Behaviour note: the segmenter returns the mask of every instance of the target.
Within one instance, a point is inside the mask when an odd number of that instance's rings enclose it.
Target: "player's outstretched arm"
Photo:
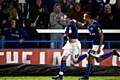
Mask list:
[[[78,27],[83,28],[85,28],[83,23],[78,21],[76,21],[76,25],[77,23]]]
[[[84,28],[85,28],[83,23],[74,19],[67,18],[66,21],[68,23],[72,20],[79,26],[77,27]]]

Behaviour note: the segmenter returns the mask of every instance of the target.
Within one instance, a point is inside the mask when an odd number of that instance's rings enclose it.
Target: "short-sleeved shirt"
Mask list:
[[[89,30],[91,37],[93,41],[93,45],[99,45],[100,41],[100,32],[101,34],[100,24],[96,21],[94,22],[93,23],[93,24],[87,26],[88,30]]]
[[[71,34],[73,39],[78,39],[78,27],[74,21],[72,19],[67,26],[66,24],[65,31],[65,33],[69,33],[70,29],[71,30]]]

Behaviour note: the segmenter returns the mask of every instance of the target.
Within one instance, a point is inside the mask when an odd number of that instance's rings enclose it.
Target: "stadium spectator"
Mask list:
[[[90,0],[92,1],[91,6],[91,10],[89,11],[92,11],[92,14],[95,20],[97,18],[99,14],[103,13],[104,9],[104,4],[103,0]]]
[[[116,29],[120,29],[120,0],[117,0],[115,5],[112,6],[112,10],[114,15],[114,25]]]
[[[105,29],[109,29],[113,28],[114,25],[113,24],[114,15],[112,13],[111,9],[111,5],[110,4],[106,4],[104,7],[104,13],[102,14],[100,14],[99,21],[101,25],[102,28]]]
[[[49,13],[51,13],[53,10],[54,4],[56,3],[55,0],[43,0],[43,2],[47,7]]]
[[[81,22],[83,22],[83,15],[84,13],[82,9],[81,8],[80,4],[79,3],[75,3],[75,5],[74,5],[72,13],[70,17],[71,18]]]
[[[84,11],[88,11],[91,10],[91,3],[89,3],[89,0],[80,0],[81,8],[83,8]]]
[[[27,38],[28,37],[28,33],[26,32],[25,28],[21,27],[22,26],[17,25],[16,19],[12,19],[11,22],[10,26],[6,29],[4,30],[3,34],[5,35],[5,39],[8,40],[15,40],[19,42],[14,42],[6,43],[6,46],[4,47],[9,48],[21,48],[25,46],[22,44],[26,37]]]
[[[81,15],[80,17],[81,13],[78,17],[77,13],[78,14],[79,11],[84,10],[83,12],[88,11],[92,11],[92,14],[93,12],[95,19],[98,14],[100,15],[99,19],[100,19],[102,26],[103,24],[102,28],[110,29],[108,28],[116,29],[120,29],[119,27],[120,23],[120,0],[0,0],[0,25],[1,24],[0,26],[7,26],[2,24],[1,25],[2,21],[4,23],[6,19],[3,18],[6,17],[9,19],[9,20],[13,18],[25,19],[25,22],[26,22],[26,18],[31,20],[27,22],[32,22],[32,23],[36,22],[35,28],[27,26],[26,26],[28,31],[29,31],[32,37],[30,38],[33,39],[38,39],[42,40],[45,39],[49,39],[47,35],[46,37],[46,34],[37,34],[36,29],[36,27],[41,29],[41,25],[45,25],[45,28],[43,26],[43,29],[46,29],[48,28],[49,17],[49,13],[52,12],[53,9],[52,9],[55,2],[58,2],[62,4],[62,8],[65,14],[69,17],[71,14],[76,20],[80,21],[79,20],[83,21],[82,20],[81,18],[80,20]],[[111,4],[112,10],[110,14],[107,8],[104,12],[102,12],[103,8],[105,3],[110,4]],[[74,6],[76,6],[77,7],[72,10],[73,6],[76,1],[78,2],[80,1],[81,8],[80,10],[78,4]],[[115,37],[117,36],[113,34],[110,35],[110,36],[112,35],[112,38],[111,40],[115,39],[119,40],[120,39],[116,38],[113,38],[113,35]],[[42,10],[40,6],[41,6],[41,1],[43,2],[42,4],[42,8],[45,8],[45,10],[43,9],[42,13],[41,10]],[[47,10],[45,6],[45,4],[47,6]],[[30,23],[25,23],[27,24],[29,25]],[[37,21],[37,17],[38,15],[38,19]],[[119,35],[118,33],[117,37]],[[108,41],[110,39],[109,37]],[[19,13],[19,18],[18,16]],[[3,30],[2,28],[1,31]],[[40,37],[42,36],[43,38]],[[44,2],[44,6],[43,4]],[[76,12],[77,10],[78,12]],[[44,15],[42,15],[43,13]],[[44,18],[42,17],[44,16]],[[58,29],[57,27],[56,29]],[[114,3],[111,3],[112,2]],[[109,9],[110,11],[110,8]],[[39,45],[38,46],[39,48]]]
[[[5,0],[4,0],[2,4],[2,9],[1,9],[3,14],[7,17],[9,17],[10,5],[10,3]]]
[[[70,16],[72,12],[73,4],[71,4],[69,0],[63,0],[63,7],[62,5],[64,14],[67,14],[65,15]]]
[[[5,27],[7,26],[8,18],[5,13],[4,14],[2,7],[3,1],[4,0],[0,1],[0,40],[3,40],[5,39],[5,36],[3,35],[3,31],[8,28]],[[0,48],[2,48],[2,42],[0,41]],[[4,47],[4,46],[3,45],[3,47]]]
[[[36,28],[45,29],[49,28],[48,27],[49,18],[49,14],[47,9],[45,5],[43,4],[42,0],[36,0],[36,7],[37,11],[35,15],[36,15],[37,18],[39,16],[38,20],[36,22]],[[38,3],[38,1],[39,1],[39,2]]]
[[[28,0],[19,0],[15,1],[17,5],[18,2],[18,14],[20,19],[25,18],[27,18],[28,10],[28,5],[29,7],[28,2]]]
[[[61,12],[61,5],[58,3],[57,2],[54,6],[54,10],[50,15],[50,28],[53,29],[63,29],[65,25],[64,21],[63,17],[64,19],[64,13]],[[50,40],[63,40],[63,35],[58,33],[59,34],[51,34],[50,36]],[[57,43],[52,42],[51,44],[51,48],[62,48],[62,44],[60,43],[59,42],[56,47],[56,44]]]
[[[42,0],[36,0],[36,3],[34,7],[32,12],[30,14],[30,18],[32,21],[31,28],[32,26],[34,31],[32,32],[35,32],[37,28],[38,29],[48,29],[49,17],[49,13],[46,7],[43,3]],[[39,34],[40,33],[37,34],[36,32],[36,39],[39,40],[47,40],[48,39],[48,35],[46,34],[41,34],[43,33]],[[45,48],[49,45],[46,43],[37,43],[38,47]]]
[[[14,0],[13,2],[11,2],[10,6],[9,19],[10,20],[14,18],[15,19],[19,19],[17,9],[17,4]]]
[[[5,35],[3,34],[4,30],[6,30],[8,25],[8,21],[7,18],[3,18],[0,24],[1,28],[0,26],[0,40],[5,40]],[[4,45],[1,41],[0,43],[0,48],[3,48],[4,46]]]
[[[2,25],[2,21],[6,18],[8,17],[4,14],[3,9],[1,4],[0,11],[0,25]]]

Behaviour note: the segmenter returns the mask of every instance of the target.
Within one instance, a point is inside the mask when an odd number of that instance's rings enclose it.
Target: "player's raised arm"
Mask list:
[[[84,28],[85,28],[83,23],[78,21],[75,23],[79,26],[77,27]]]
[[[65,14],[64,18],[66,19],[66,24],[68,24],[72,19],[78,26],[78,27],[82,28],[86,28],[84,27],[84,23],[81,22],[74,19],[68,18]]]
[[[74,19],[72,20],[79,26],[77,27],[84,28],[85,28],[83,23]],[[68,22],[70,19],[69,17]]]

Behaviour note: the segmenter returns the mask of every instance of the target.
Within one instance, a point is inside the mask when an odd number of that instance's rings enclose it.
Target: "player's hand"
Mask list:
[[[99,48],[96,52],[99,54],[101,50]]]

